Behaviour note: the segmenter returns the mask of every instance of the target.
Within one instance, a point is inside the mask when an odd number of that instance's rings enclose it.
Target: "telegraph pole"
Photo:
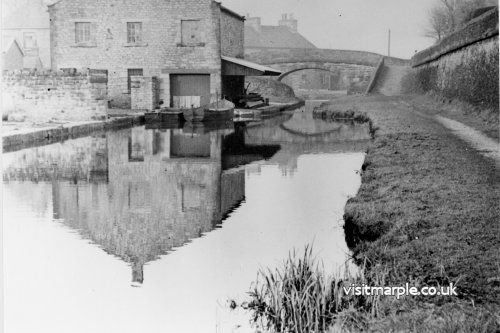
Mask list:
[[[390,53],[391,37],[391,31],[389,28],[388,33],[388,52],[387,52],[389,57],[390,57]]]

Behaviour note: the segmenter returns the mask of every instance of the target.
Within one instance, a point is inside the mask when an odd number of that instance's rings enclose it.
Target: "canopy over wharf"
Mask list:
[[[226,56],[222,56],[222,94],[227,99],[234,102],[237,98],[245,93],[245,76],[277,76],[281,75],[281,71],[265,66],[254,63],[243,59],[230,57]]]

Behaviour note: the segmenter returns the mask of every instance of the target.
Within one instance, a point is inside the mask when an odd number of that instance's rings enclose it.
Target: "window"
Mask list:
[[[24,41],[24,48],[27,50],[33,49],[37,48],[37,45],[35,33],[24,33],[23,37]]]
[[[182,41],[181,39],[182,46],[203,46],[201,35],[201,20],[182,20],[181,23],[181,29]]]
[[[127,43],[133,44],[142,42],[142,22],[127,22]]]
[[[75,25],[75,41],[77,44],[81,44],[90,43],[91,41],[91,23],[89,22],[76,22]]]
[[[127,83],[128,87],[128,91],[130,94],[131,90],[131,77],[134,76],[143,76],[143,69],[128,69],[128,79]]]

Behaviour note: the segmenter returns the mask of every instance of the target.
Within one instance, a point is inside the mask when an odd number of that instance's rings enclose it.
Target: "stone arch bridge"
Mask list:
[[[291,86],[295,89],[309,85],[313,89],[345,90],[364,93],[369,85],[380,61],[383,57],[385,63],[406,64],[407,60],[383,56],[376,53],[361,51],[326,49],[299,49],[277,48],[255,48],[245,50],[245,58],[253,62],[272,67],[283,72],[277,79]],[[306,70],[313,70],[317,73],[315,78],[311,75],[304,75]],[[324,72],[323,75],[317,74]]]

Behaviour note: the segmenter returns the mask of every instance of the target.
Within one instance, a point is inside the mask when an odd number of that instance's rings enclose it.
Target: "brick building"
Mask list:
[[[166,106],[182,106],[184,97],[189,97],[189,103],[193,102],[193,95],[202,104],[218,95],[234,96],[243,92],[244,84],[244,75],[256,75],[265,74],[263,69],[248,63],[243,63],[236,58],[244,58],[244,18],[212,0],[187,0],[179,1],[149,0],[141,2],[130,0],[61,0],[49,6],[51,37],[52,69],[71,68],[88,68],[98,70],[106,70],[108,74],[108,96],[112,107],[130,108],[131,104],[131,76],[158,77],[159,100]]]

